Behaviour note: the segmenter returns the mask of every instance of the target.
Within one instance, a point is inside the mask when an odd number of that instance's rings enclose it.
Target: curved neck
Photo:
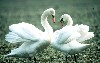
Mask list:
[[[45,30],[45,32],[49,33],[47,34],[52,34],[53,33],[53,29],[52,28],[49,24],[47,20],[48,15],[50,15],[48,12],[50,11],[44,11],[41,17],[41,23]]]
[[[73,25],[73,21],[71,17],[69,17],[67,21],[68,21],[67,24],[68,26],[72,26]]]

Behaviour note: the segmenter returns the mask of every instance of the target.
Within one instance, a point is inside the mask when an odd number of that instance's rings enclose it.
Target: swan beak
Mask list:
[[[55,22],[55,17],[56,16],[52,15],[52,20],[54,24]]]

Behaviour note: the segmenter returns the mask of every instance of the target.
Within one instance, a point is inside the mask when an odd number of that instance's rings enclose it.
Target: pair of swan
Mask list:
[[[41,18],[41,23],[45,30],[45,32],[43,32],[34,26],[34,25],[22,22],[23,23],[14,24],[10,26],[9,27],[9,28],[11,32],[8,33],[5,38],[7,39],[5,40],[11,43],[22,42],[23,42],[21,46],[20,47],[10,51],[12,52],[5,56],[21,57],[31,57],[37,55],[35,54],[41,51],[47,47],[50,43],[53,48],[63,52],[67,55],[68,54],[73,54],[78,53],[82,51],[90,46],[89,44],[81,44],[80,42],[84,41],[93,37],[94,36],[93,32],[89,32],[89,26],[85,25],[78,25],[72,26],[73,22],[71,17],[69,16],[71,15],[66,14],[62,15],[60,20],[62,21],[60,21],[63,25],[64,21],[68,21],[67,25],[61,29],[54,32],[53,31],[52,27],[49,24],[47,20],[47,16],[50,15],[52,15],[53,19],[53,22],[55,22],[55,17],[54,19],[55,14],[55,10],[52,8],[48,8],[50,9],[45,10],[42,15]]]
[[[47,20],[47,18],[50,14],[53,18],[53,22],[55,23],[55,10],[52,8],[48,8],[50,9],[45,10],[42,15],[41,18],[41,23],[45,30],[44,32],[40,30],[36,27],[34,25],[23,22],[22,23],[14,24],[10,25],[9,28],[10,32],[7,34],[6,35],[5,40],[11,43],[23,42],[22,43],[22,45],[20,47],[10,51],[12,52],[4,56],[9,57],[17,57],[26,58],[24,57],[28,58],[26,57],[31,58],[33,56],[37,55],[36,54],[44,49],[50,44],[52,35],[53,34],[53,30],[51,26],[49,24]]]

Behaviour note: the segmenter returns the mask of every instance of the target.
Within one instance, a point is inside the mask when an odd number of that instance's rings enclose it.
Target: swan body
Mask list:
[[[11,43],[22,42],[26,42],[27,40],[27,42],[31,40],[35,41],[39,39],[41,37],[38,35],[42,35],[44,33],[42,31],[37,28],[33,25],[28,23],[22,22],[23,23],[14,24],[9,26],[9,28],[10,32],[6,35],[5,40]],[[34,31],[34,32],[33,33],[33,31]]]
[[[90,47],[90,44],[82,44],[81,42],[89,39],[93,37],[94,37],[94,36],[93,32],[89,32],[89,26],[81,24],[82,25],[78,25],[78,24],[74,26],[72,26],[73,22],[73,21],[70,15],[66,14],[62,15],[60,19],[61,21],[60,20],[61,24],[65,23],[62,21],[68,21],[67,25],[61,29],[54,32],[53,37],[51,41],[51,46],[56,49],[60,51],[65,52],[63,53],[67,55],[70,54],[72,55],[73,54],[79,53],[86,49],[86,48]]]
[[[45,30],[44,32],[38,29],[38,28],[31,24],[23,22],[22,23],[14,24],[10,26],[9,25],[10,32],[6,35],[5,40],[11,43],[23,42],[22,43],[22,45],[20,47],[10,51],[12,52],[4,56],[13,57],[21,57],[22,58],[35,56],[36,54],[37,53],[41,51],[47,47],[50,43],[52,34],[53,34],[53,30],[51,26],[49,24],[47,20],[47,17],[50,15],[52,15],[54,19],[55,14],[55,10],[52,8],[48,8],[50,9],[45,10],[42,15],[41,18],[41,23]]]

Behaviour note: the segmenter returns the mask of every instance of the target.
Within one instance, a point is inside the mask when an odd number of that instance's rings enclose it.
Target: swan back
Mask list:
[[[80,37],[80,33],[77,32],[77,28],[72,26],[68,26],[64,27],[61,29],[55,32],[54,31],[53,37],[51,41],[51,43],[54,43],[65,44],[74,39],[78,39],[76,38]]]
[[[38,41],[36,40],[40,39],[40,35],[44,34],[43,33],[43,32],[34,26],[34,25],[22,22],[23,23],[14,24],[9,26],[9,30],[12,31],[7,34],[6,35],[5,37],[6,41],[13,43],[18,42],[28,42],[29,40]],[[33,33],[33,31],[34,31],[34,32]]]

